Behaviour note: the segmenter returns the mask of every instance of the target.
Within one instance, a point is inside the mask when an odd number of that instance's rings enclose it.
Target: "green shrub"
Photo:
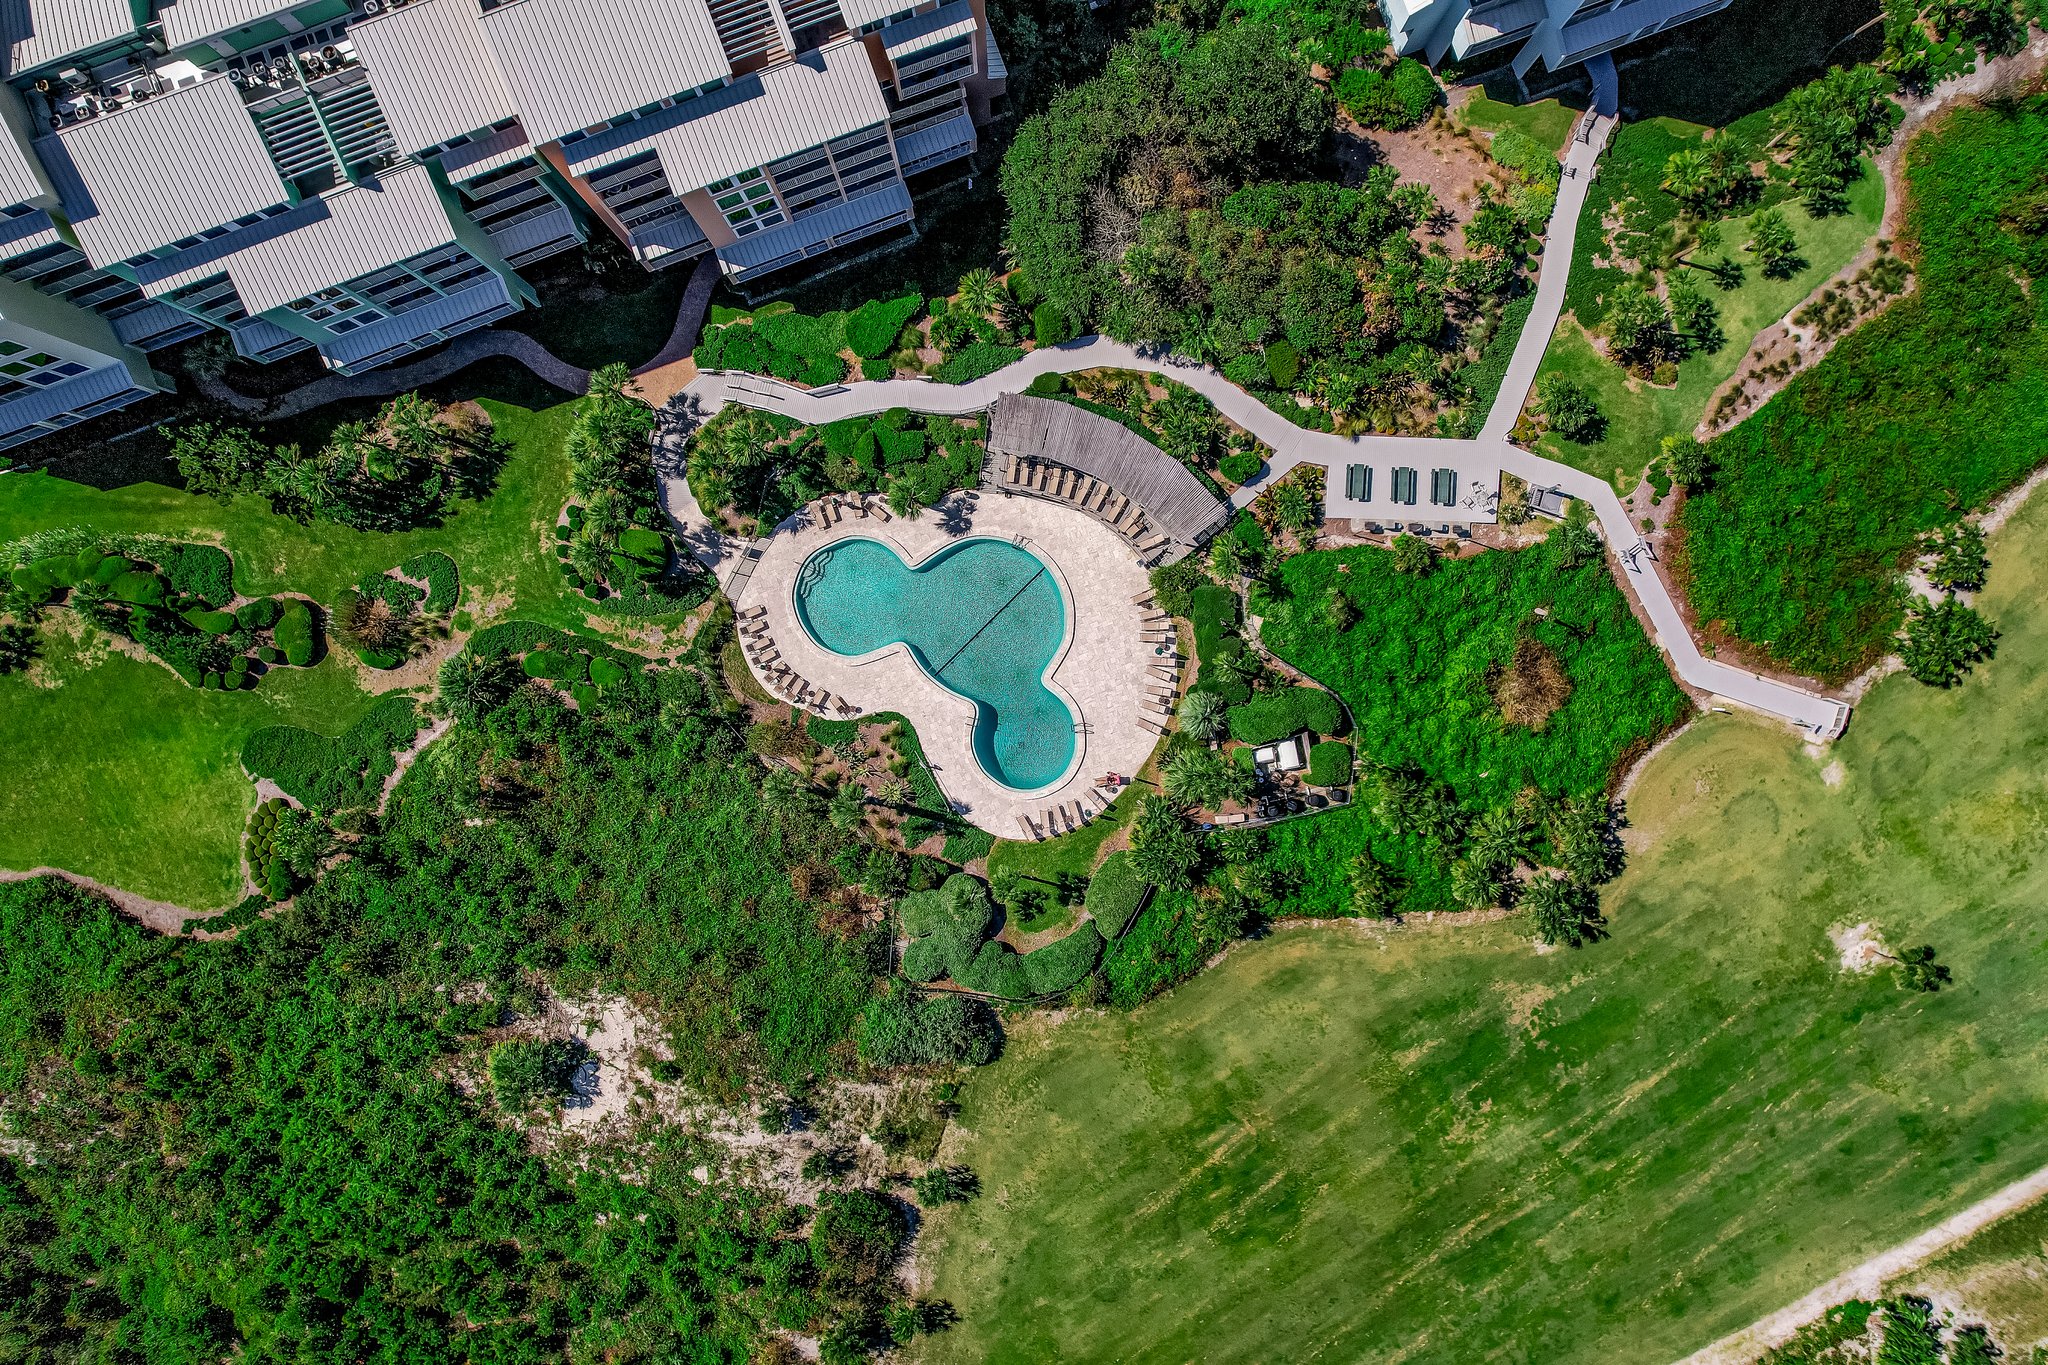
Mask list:
[[[303,599],[291,597],[281,601],[278,619],[273,629],[273,638],[285,661],[294,666],[309,666],[315,658],[317,629],[310,605]]]
[[[1557,184],[1561,176],[1561,165],[1554,153],[1530,136],[1517,129],[1509,128],[1494,134],[1490,149],[1491,155],[1500,164],[1532,182],[1553,185]]]
[[[1001,1048],[1001,1027],[993,1011],[983,1002],[951,993],[927,994],[899,987],[874,997],[862,1011],[856,1030],[856,1043],[861,1058],[873,1065],[887,1066],[955,1064],[977,1066],[993,1061]]]
[[[571,682],[588,680],[588,656],[574,653],[558,652],[544,648],[528,653],[522,662],[523,671],[531,678]]]
[[[135,565],[128,559],[119,555],[107,555],[98,562],[90,577],[90,581],[98,586],[107,587],[117,581],[122,575],[134,569]]]
[[[353,651],[358,660],[368,667],[382,671],[388,671],[397,668],[403,664],[405,656],[401,653],[364,648],[358,648]]]
[[[244,629],[253,630],[269,629],[277,622],[281,609],[279,603],[273,598],[263,597],[254,599],[237,608],[234,614],[235,622]]]
[[[212,636],[226,635],[237,627],[237,617],[229,612],[195,609],[182,614],[184,618],[203,633]]]
[[[1118,851],[1107,856],[1090,879],[1085,895],[1085,907],[1104,937],[1112,939],[1121,935],[1145,899],[1150,887],[1137,872],[1128,851]]]
[[[1336,97],[1353,116],[1368,127],[1395,129],[1411,127],[1425,119],[1439,101],[1442,92],[1426,66],[1412,58],[1402,58],[1391,69],[1353,68],[1342,73],[1335,87]]]
[[[173,544],[151,552],[174,590],[216,606],[233,600],[232,558],[219,547],[189,544]]]
[[[374,804],[385,778],[395,770],[393,752],[410,744],[422,725],[412,700],[402,697],[386,697],[376,702],[366,714],[338,738],[292,726],[273,726],[258,730],[245,742],[241,756],[242,766],[257,778],[266,778],[301,803],[320,812]]]
[[[895,369],[894,362],[887,356],[864,357],[858,362],[862,379],[872,381],[886,380],[894,376]]]
[[[943,383],[954,384],[968,383],[996,372],[1021,359],[1024,353],[1019,348],[982,342],[976,342],[964,348],[939,368],[934,377]]]
[[[928,451],[924,433],[917,431],[892,431],[880,429],[875,432],[883,467],[894,468],[923,459]]]
[[[539,1104],[552,1103],[566,1094],[581,1059],[577,1049],[567,1041],[556,1039],[513,1039],[495,1045],[489,1054],[488,1069],[494,1097],[501,1110],[521,1113]]]
[[[1264,466],[1265,462],[1259,455],[1251,452],[1232,452],[1221,459],[1218,466],[1219,472],[1224,479],[1233,484],[1245,484],[1253,480]]]
[[[1282,391],[1288,391],[1292,389],[1300,373],[1300,356],[1293,344],[1283,338],[1273,341],[1265,350],[1265,359],[1267,374],[1274,387]]]
[[[906,325],[925,308],[925,300],[916,293],[887,300],[871,300],[859,306],[845,320],[844,331],[845,345],[864,361],[882,358],[891,350]]]
[[[1330,740],[1314,744],[1309,751],[1308,783],[1315,786],[1334,787],[1349,785],[1352,777],[1353,767],[1351,746],[1341,741]]]
[[[1049,301],[1038,304],[1032,311],[1033,340],[1040,347],[1058,346],[1075,339],[1079,331],[1072,318],[1055,304]]]
[[[779,350],[808,357],[835,356],[847,343],[845,332],[848,315],[836,312],[815,317],[794,311],[757,316],[752,324],[757,335]]]
[[[1223,376],[1241,389],[1256,390],[1266,388],[1270,383],[1270,374],[1264,356],[1254,353],[1247,353],[1234,357],[1223,365]]]
[[[1071,933],[1060,939],[1020,956],[1032,994],[1044,995],[1072,989],[1091,972],[1100,958],[1104,947],[1103,936],[1094,921],[1085,921]]]
[[[608,658],[594,658],[589,665],[590,681],[600,687],[611,686],[624,681],[630,676],[626,669]]]
[[[109,595],[117,601],[144,606],[160,604],[165,598],[167,585],[161,576],[146,570],[132,570],[121,573],[109,586]]]
[[[1066,391],[1067,383],[1065,376],[1056,372],[1049,372],[1034,377],[1027,387],[1025,392],[1038,397],[1054,397]]]
[[[410,578],[422,580],[428,585],[424,600],[420,604],[420,609],[430,615],[442,615],[452,610],[459,599],[460,589],[459,570],[454,560],[443,552],[427,551],[408,559],[398,566],[399,572]]]
[[[1288,687],[1256,694],[1246,703],[1231,708],[1229,719],[1232,737],[1243,743],[1256,745],[1270,743],[1305,730],[1321,734],[1336,734],[1342,729],[1341,708],[1333,695],[1320,689],[1304,687]]]

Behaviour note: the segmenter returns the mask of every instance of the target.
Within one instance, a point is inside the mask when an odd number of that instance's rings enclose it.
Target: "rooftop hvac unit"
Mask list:
[[[330,44],[321,49],[320,57],[328,63],[338,63],[341,59],[340,50],[335,46]]]
[[[363,12],[368,16],[373,16],[381,12],[384,7],[382,0],[363,0]]]

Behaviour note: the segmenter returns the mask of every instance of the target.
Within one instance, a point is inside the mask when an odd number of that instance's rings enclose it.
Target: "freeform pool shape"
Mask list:
[[[1060,585],[1040,559],[1012,543],[980,537],[948,547],[913,571],[890,545],[855,536],[821,548],[806,559],[798,574],[794,598],[799,621],[817,643],[838,655],[859,656],[895,643],[905,644],[928,677],[976,704],[975,754],[986,774],[1007,787],[1028,791],[1050,785],[1065,772],[1073,756],[1075,719],[1064,702],[1046,687],[1042,678],[1065,638],[1065,602]]]

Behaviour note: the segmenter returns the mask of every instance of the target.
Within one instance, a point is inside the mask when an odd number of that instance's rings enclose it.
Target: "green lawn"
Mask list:
[[[75,642],[46,629],[47,672],[60,685],[41,688],[19,675],[0,678],[0,752],[10,756],[10,781],[0,785],[0,867],[61,866],[145,895],[202,908],[238,897],[238,839],[253,793],[237,762],[242,740],[256,728],[281,721],[339,734],[372,700],[333,657],[312,670],[275,669],[253,693],[216,694],[185,687],[169,670],[93,648],[85,667]],[[368,571],[386,569],[425,549],[445,550],[462,569],[465,612],[522,616],[564,627],[586,626],[588,602],[565,587],[553,556],[551,527],[567,492],[567,464],[560,447],[570,408],[564,403],[538,412],[486,399],[495,424],[514,448],[489,499],[466,503],[441,527],[396,534],[364,533],[322,524],[303,527],[270,513],[259,498],[224,504],[152,483],[105,491],[41,474],[0,478],[0,542],[49,527],[88,526],[111,533],[154,533],[220,542],[235,556],[237,587],[245,593],[301,592],[325,602]]]
[[[1001,1062],[970,1079],[947,1157],[978,1171],[982,1197],[932,1214],[926,1250],[936,1295],[954,1303],[963,1321],[921,1348],[924,1362],[1385,1360],[1656,1361],[1678,1358],[2038,1166],[2048,1154],[2048,783],[2037,757],[2048,737],[2048,564],[2018,552],[2048,533],[2048,502],[2038,502],[2002,537],[1986,608],[2006,631],[1997,659],[1950,693],[1894,677],[1873,689],[1845,738],[1817,761],[1785,732],[1736,716],[1703,720],[1656,759],[1633,794],[1633,867],[1605,896],[1614,938],[1581,951],[1532,952],[1525,924],[1397,930],[1285,928],[1139,1011],[1020,1023]],[[1956,981],[1938,996],[1902,994],[1886,974],[1843,975],[1828,930],[1871,920],[1893,945],[1935,943]]]
[[[1513,127],[1554,151],[1562,150],[1581,115],[1581,111],[1570,108],[1553,99],[1518,105],[1506,104],[1480,93],[1458,110],[1457,119],[1462,125],[1493,133]]]
[[[1039,842],[997,840],[989,856],[989,869],[992,874],[1005,869],[1050,881],[1064,875],[1088,876],[1095,869],[1103,843],[1135,818],[1141,788],[1133,784],[1118,795],[1108,812],[1070,834]]]
[[[1664,436],[1690,432],[1703,416],[1714,391],[1733,374],[1756,334],[1785,316],[1823,282],[1845,266],[1876,235],[1884,207],[1883,179],[1869,167],[1850,191],[1850,212],[1816,221],[1796,200],[1780,205],[1794,227],[1807,267],[1787,280],[1770,280],[1750,264],[1741,286],[1727,293],[1701,280],[1718,307],[1727,342],[1716,353],[1693,356],[1680,364],[1677,386],[1666,390],[1632,379],[1620,367],[1602,357],[1573,316],[1561,318],[1539,373],[1561,372],[1594,390],[1608,424],[1601,440],[1585,445],[1545,433],[1538,443],[1539,453],[1610,480],[1621,493],[1634,489]],[[1749,215],[1722,221],[1723,250],[1734,259],[1747,260],[1740,249],[1748,240]]]

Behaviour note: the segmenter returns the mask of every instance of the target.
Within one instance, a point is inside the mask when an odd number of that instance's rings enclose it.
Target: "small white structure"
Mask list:
[[[1274,771],[1289,773],[1303,770],[1308,766],[1301,735],[1293,735],[1275,743],[1256,747],[1253,754],[1255,766],[1262,771]]]

